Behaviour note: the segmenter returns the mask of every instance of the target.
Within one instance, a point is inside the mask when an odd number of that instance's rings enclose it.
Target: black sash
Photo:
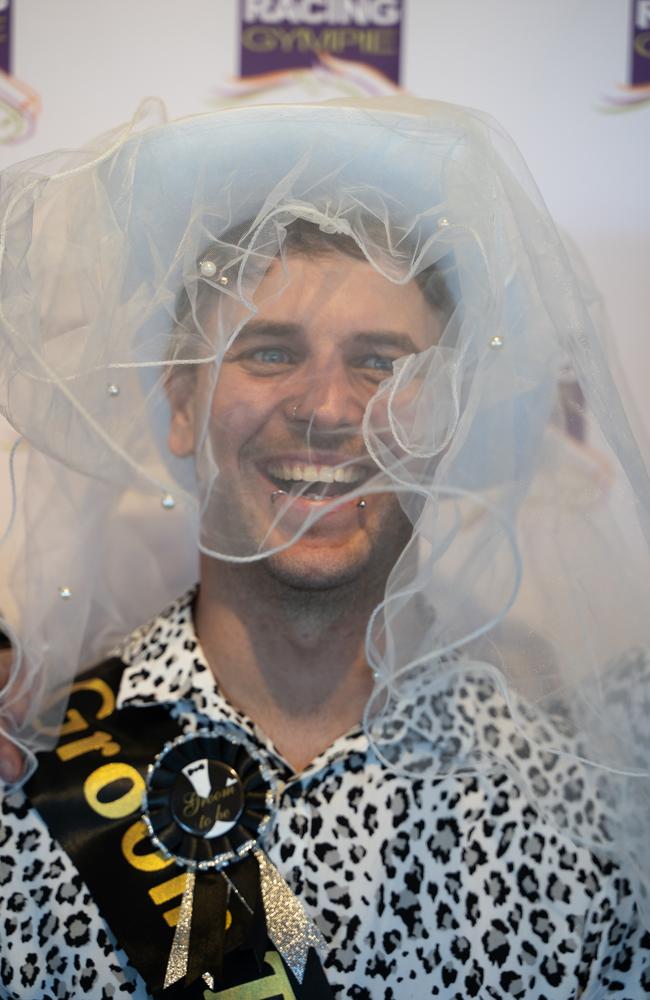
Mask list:
[[[78,680],[74,685],[57,747],[39,755],[39,767],[25,789],[54,837],[75,864],[117,940],[154,994],[173,1000],[177,997],[232,1000],[251,997],[270,1000],[331,1000],[332,995],[316,953],[311,948],[303,983],[298,982],[268,939],[260,897],[258,864],[252,856],[229,867],[226,875],[237,891],[230,891],[224,876],[212,871],[197,874],[190,942],[190,966],[184,982],[162,989],[186,878],[185,871],[152,847],[141,813],[146,770],[165,744],[179,735],[181,729],[161,705],[114,710],[124,663],[112,658]],[[212,976],[213,987],[201,975],[207,972]]]

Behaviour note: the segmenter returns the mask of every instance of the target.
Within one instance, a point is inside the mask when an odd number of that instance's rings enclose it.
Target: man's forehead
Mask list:
[[[283,259],[274,260],[259,283],[253,297],[257,312],[256,320],[270,321],[286,325],[288,334],[291,326],[307,328],[320,325],[338,332],[377,333],[411,337],[416,341],[424,340],[420,349],[438,339],[440,330],[432,336],[432,326],[439,327],[440,315],[427,300],[415,279],[404,280],[388,277],[367,261],[353,258],[335,250],[316,257],[290,253]],[[252,328],[252,321],[246,326]]]

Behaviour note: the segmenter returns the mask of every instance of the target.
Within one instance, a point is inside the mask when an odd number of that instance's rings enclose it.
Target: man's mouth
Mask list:
[[[304,497],[313,500],[324,500],[342,496],[356,488],[368,478],[369,470],[361,464],[335,465],[329,464],[297,463],[283,460],[269,463],[265,466],[265,473],[274,485],[288,494]]]

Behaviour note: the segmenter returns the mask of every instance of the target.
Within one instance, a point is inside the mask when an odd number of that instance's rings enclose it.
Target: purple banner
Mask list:
[[[0,67],[5,73],[10,74],[12,70],[11,20],[12,12],[12,0],[0,0]]]
[[[629,81],[632,85],[641,86],[650,84],[650,0],[632,0],[632,38]]]
[[[400,39],[404,0],[240,0],[241,28],[241,77],[252,76],[313,65],[323,55],[360,62],[377,70],[390,80],[399,84],[400,62]]]

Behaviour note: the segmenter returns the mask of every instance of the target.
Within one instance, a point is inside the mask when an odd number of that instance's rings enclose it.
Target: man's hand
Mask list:
[[[23,755],[13,742],[3,734],[3,729],[20,721],[26,713],[28,706],[28,698],[26,694],[12,705],[9,712],[0,715],[0,780],[9,783],[16,782],[23,773],[24,763]],[[0,710],[2,706],[2,694],[9,680],[13,659],[13,650],[9,647],[0,648]]]

